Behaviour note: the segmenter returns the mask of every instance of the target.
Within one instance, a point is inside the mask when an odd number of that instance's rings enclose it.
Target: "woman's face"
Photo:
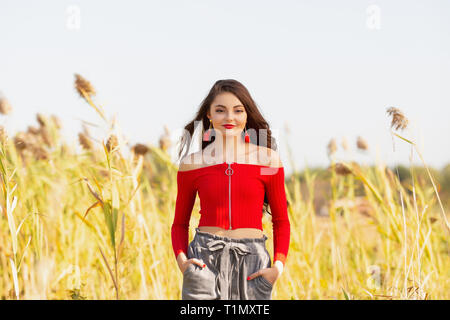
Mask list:
[[[247,114],[245,108],[239,99],[233,94],[229,92],[224,92],[217,95],[213,101],[207,114],[208,118],[211,119],[213,128],[221,132],[223,136],[240,135],[245,128],[247,118]],[[226,127],[227,123],[233,125],[230,129]]]

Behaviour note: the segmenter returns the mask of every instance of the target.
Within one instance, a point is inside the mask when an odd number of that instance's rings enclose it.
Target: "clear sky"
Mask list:
[[[394,154],[385,108],[394,105],[404,112],[411,122],[411,130],[403,134],[417,141],[428,164],[439,168],[450,161],[450,2],[445,0],[421,1],[363,1],[263,1],[259,0],[223,1],[208,0],[194,1],[84,1],[79,0],[15,1],[0,0],[0,91],[10,102],[15,111],[8,117],[0,116],[0,122],[12,131],[25,130],[29,124],[36,125],[35,113],[54,114],[61,118],[68,140],[74,140],[81,129],[80,119],[100,123],[98,116],[73,90],[74,73],[78,73],[92,82],[98,92],[97,100],[110,115],[116,114],[120,126],[132,144],[138,142],[156,144],[166,124],[176,140],[185,124],[192,119],[202,100],[216,80],[233,78],[242,82],[249,90],[272,129],[280,140],[280,153],[287,170],[291,170],[286,151],[286,138],[290,143],[298,170],[307,165],[328,165],[326,146],[330,139],[346,137],[353,150],[357,136],[362,136],[370,145],[369,154],[357,154],[354,159],[368,163],[375,161],[378,149],[380,160],[389,164],[409,162],[409,147],[397,140]],[[290,136],[283,134],[286,122],[290,129]]]

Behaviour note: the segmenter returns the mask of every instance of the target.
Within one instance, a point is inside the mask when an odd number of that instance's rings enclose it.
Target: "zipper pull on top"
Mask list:
[[[233,175],[234,171],[231,167],[231,163],[228,163],[228,166],[226,170],[225,169],[225,174],[229,176]]]

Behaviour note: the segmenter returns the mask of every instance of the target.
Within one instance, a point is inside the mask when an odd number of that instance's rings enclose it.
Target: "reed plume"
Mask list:
[[[39,129],[34,126],[31,125],[27,127],[27,132],[33,135],[39,135],[40,131]]]
[[[132,151],[137,155],[140,155],[144,156],[149,150],[149,149],[146,145],[138,143],[132,147]]]
[[[348,151],[349,149],[349,147],[347,139],[344,137],[343,136],[341,143],[341,145],[345,151]]]
[[[97,94],[94,88],[91,83],[80,75],[79,74],[75,74],[75,79],[76,77],[75,84],[75,88],[79,94],[82,98],[86,99],[85,95],[91,97]]]
[[[60,119],[55,115],[51,115],[51,119],[53,122],[55,126],[58,130],[62,128],[62,124]]]
[[[43,141],[47,146],[51,147],[52,145],[52,140],[49,133],[48,128],[45,126],[41,126],[40,131],[39,129],[40,136]]]
[[[35,131],[29,127],[27,132],[18,132],[13,139],[16,150],[19,152],[23,159],[27,158],[27,155],[33,155],[36,160],[47,160],[50,158],[48,152],[46,148],[42,146],[42,139],[40,139],[41,135],[39,134],[32,133]]]
[[[48,121],[47,117],[39,113],[37,113],[36,116],[37,121],[41,127],[46,127]]]
[[[368,150],[368,145],[367,141],[360,136],[357,137],[357,143],[356,141],[357,147],[358,149],[363,150]]]
[[[334,167],[335,172],[339,175],[343,175],[343,176],[351,174],[352,172],[348,166],[346,164],[342,163],[336,163]]]
[[[92,142],[85,133],[80,132],[78,135],[79,142],[83,149],[89,151],[93,149],[93,144]]]
[[[393,128],[396,130],[403,130],[408,127],[407,126],[409,121],[406,117],[399,109],[394,107],[389,107],[386,112],[392,117],[391,126],[391,128]]]
[[[14,144],[17,150],[20,152],[26,149],[27,145],[27,137],[25,133],[23,132],[18,132],[14,137]]]
[[[328,156],[330,156],[334,154],[337,150],[337,146],[336,141],[333,137],[329,142],[327,146],[327,150]]]
[[[110,135],[108,139],[106,145],[106,149],[107,147],[108,152],[111,152],[118,147],[118,139],[116,135],[112,134],[113,135]]]
[[[159,142],[160,147],[163,151],[167,151],[170,148],[171,144],[170,136],[170,132],[167,126],[165,124],[164,129],[164,134],[160,137]]]
[[[47,151],[44,147],[36,145],[31,145],[31,150],[36,160],[47,160],[49,159],[49,155]]]
[[[11,113],[12,109],[12,108],[9,102],[6,98],[2,97],[0,97],[0,113],[4,115]]]
[[[107,121],[106,117],[105,116],[103,108],[99,105],[98,106],[93,102],[92,97],[96,95],[96,92],[94,88],[89,81],[84,78],[80,75],[79,74],[75,74],[75,81],[74,85],[76,90],[79,94],[90,106],[94,108],[96,112],[100,115],[103,120]]]

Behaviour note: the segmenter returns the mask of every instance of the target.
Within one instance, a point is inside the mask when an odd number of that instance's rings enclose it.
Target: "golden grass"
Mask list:
[[[177,168],[162,147],[136,144],[128,158],[123,157],[116,141],[109,133],[107,145],[89,140],[89,146],[80,153],[60,138],[58,124],[54,121],[42,121],[48,132],[49,144],[41,144],[48,158],[35,157],[30,136],[23,133],[10,140],[6,138],[0,146],[0,171],[2,188],[0,222],[0,298],[5,299],[179,299],[182,280],[171,246],[170,231],[175,207]],[[331,192],[327,201],[328,216],[317,216],[315,208],[317,173],[306,169],[301,183],[295,174],[287,178],[286,187],[291,225],[291,243],[285,271],[275,284],[272,299],[450,299],[450,247],[445,215],[432,180],[425,184],[403,185],[394,173],[381,163],[371,168],[352,163],[336,163],[331,158],[334,170],[330,170],[328,182]],[[273,253],[270,215],[263,218],[263,227],[269,238],[267,245],[269,252]],[[192,214],[190,234],[191,240],[199,218],[199,202],[198,197]],[[358,182],[365,192],[357,195],[356,188]],[[333,141],[328,155],[333,155],[336,149]],[[102,119],[106,116],[95,107]],[[86,99],[89,106],[95,103],[90,99]],[[300,191],[305,187],[308,195]]]

